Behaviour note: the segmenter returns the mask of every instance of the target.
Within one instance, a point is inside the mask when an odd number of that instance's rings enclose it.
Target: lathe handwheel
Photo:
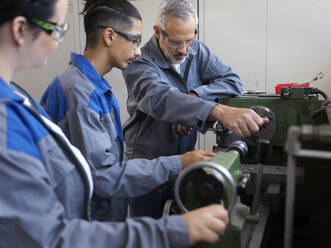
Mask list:
[[[232,176],[227,169],[220,165],[216,163],[212,162],[198,162],[188,167],[181,172],[176,180],[175,187],[175,200],[177,204],[181,211],[185,213],[189,211],[188,210],[183,203],[180,196],[180,188],[182,180],[184,179],[186,175],[192,171],[198,169],[207,168],[205,167],[210,168],[215,170],[222,175],[230,187],[230,193],[228,206],[226,208],[229,213],[231,212],[235,203],[237,194],[236,187],[236,185],[234,181]]]

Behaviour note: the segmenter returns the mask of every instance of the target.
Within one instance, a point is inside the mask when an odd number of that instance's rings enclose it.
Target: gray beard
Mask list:
[[[186,60],[187,56],[186,56],[181,60],[179,61],[174,58],[171,56],[167,56],[167,60],[168,60],[170,64],[181,64]]]

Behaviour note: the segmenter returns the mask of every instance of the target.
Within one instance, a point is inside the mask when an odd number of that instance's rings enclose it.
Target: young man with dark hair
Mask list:
[[[133,197],[150,192],[170,179],[176,177],[182,169],[195,162],[212,158],[214,153],[207,151],[194,151],[179,156],[161,157],[153,160],[139,159],[123,161],[123,137],[118,103],[109,83],[102,77],[113,68],[124,69],[137,58],[141,55],[140,48],[142,28],[141,18],[136,8],[129,1],[117,0],[105,0],[103,1],[87,1],[84,11],[84,23],[87,37],[86,48],[83,55],[72,53],[68,69],[55,78],[42,97],[42,104],[51,117],[62,129],[72,143],[80,149],[90,164],[95,186],[93,198],[92,212],[94,219],[101,220],[125,221],[127,206],[125,199],[129,197]]]

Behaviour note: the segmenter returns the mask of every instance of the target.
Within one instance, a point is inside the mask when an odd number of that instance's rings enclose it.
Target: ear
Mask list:
[[[160,31],[160,30],[158,26],[156,25],[153,26],[153,27],[155,35],[157,39],[160,39],[160,34],[161,36]]]
[[[103,32],[103,37],[102,35],[105,44],[107,47],[111,47],[115,37],[115,33],[113,29],[111,28],[105,28]]]
[[[27,37],[27,32],[26,32],[28,28],[28,22],[26,18],[22,16],[17,16],[19,17],[14,18],[11,23],[11,30],[14,42],[19,46],[22,46],[24,43]]]

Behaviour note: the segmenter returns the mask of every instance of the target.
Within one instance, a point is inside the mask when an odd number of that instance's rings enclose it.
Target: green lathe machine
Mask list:
[[[326,94],[315,88],[288,87],[281,89],[281,95],[258,94],[218,100],[222,104],[235,107],[251,108],[261,116],[269,119],[269,123],[260,129],[259,133],[247,138],[240,139],[219,123],[212,130],[216,135],[216,144],[214,148],[217,154],[211,161],[198,163],[183,170],[176,181],[175,190],[175,199],[178,212],[184,212],[214,203],[223,204],[228,210],[230,214],[230,223],[224,236],[215,244],[200,243],[194,247],[223,248],[258,248],[262,247],[275,248],[282,247],[286,248],[331,247],[331,240],[329,233],[329,224],[331,220],[331,187],[330,183],[331,169],[331,105]]]

